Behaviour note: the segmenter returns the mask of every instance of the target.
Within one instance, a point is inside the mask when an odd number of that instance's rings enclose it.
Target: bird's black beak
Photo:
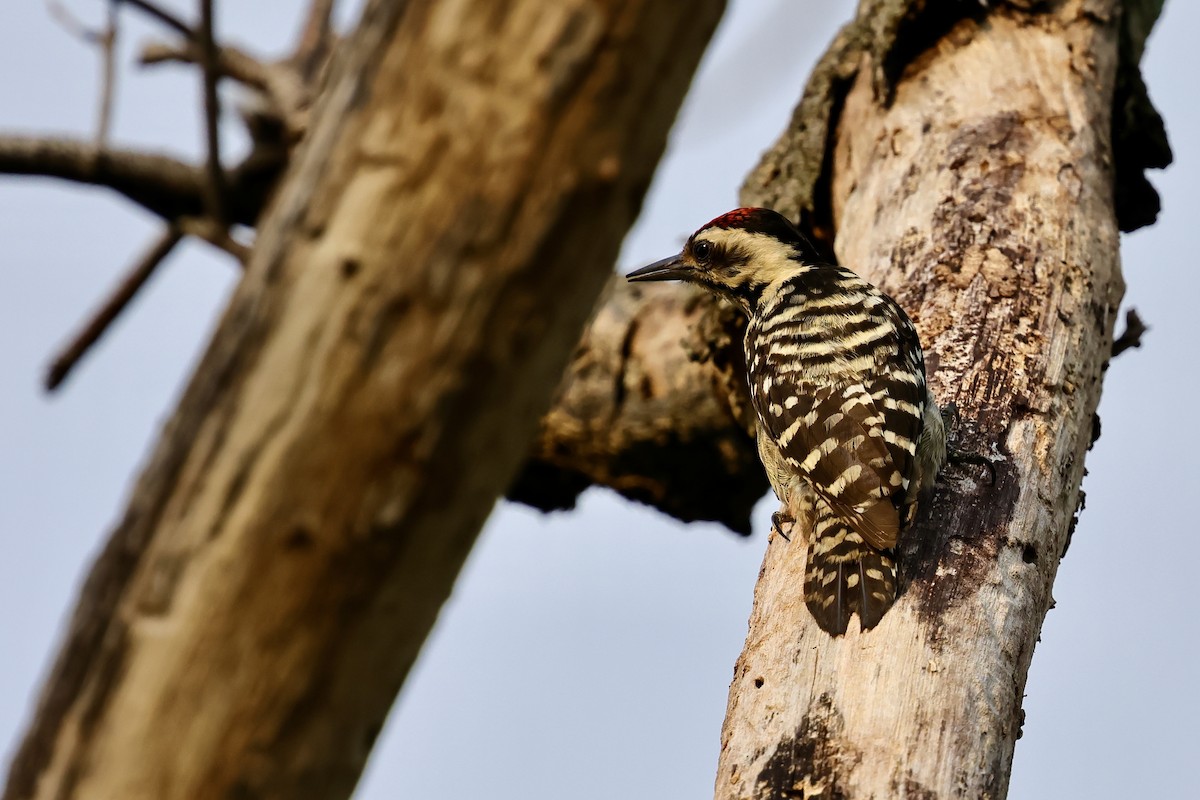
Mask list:
[[[630,282],[645,281],[656,281],[686,279],[694,271],[684,263],[680,255],[675,255],[658,261],[629,273],[626,277]]]

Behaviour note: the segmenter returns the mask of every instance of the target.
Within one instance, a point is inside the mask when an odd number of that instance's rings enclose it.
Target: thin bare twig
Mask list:
[[[96,133],[96,145],[98,152],[107,149],[111,127],[112,112],[116,83],[116,45],[118,34],[118,0],[109,0],[107,6],[107,23],[99,41],[102,52],[101,94]]]
[[[205,114],[205,131],[207,143],[208,199],[209,215],[220,224],[227,223],[225,204],[226,189],[224,172],[221,165],[219,129],[220,107],[217,93],[218,69],[218,55],[213,33],[213,10],[214,0],[200,0],[200,23],[198,34],[202,58],[203,91]]]
[[[58,0],[44,0],[48,12],[55,21],[71,35],[90,45],[99,46],[101,53],[101,76],[100,93],[95,140],[95,148],[97,152],[103,151],[107,146],[110,131],[116,75],[115,61],[118,18],[117,7],[120,0],[108,0],[105,27],[93,29],[76,16]]]
[[[218,77],[232,76],[268,92],[270,77],[262,64],[239,51],[217,48],[213,34],[213,0],[201,0],[200,27],[196,31],[171,13],[146,0],[107,0],[106,28],[99,30],[90,29],[57,0],[44,0],[52,16],[73,35],[102,48],[101,90],[95,141],[91,147],[77,141],[0,136],[0,173],[54,176],[113,188],[168,219],[168,226],[85,325],[52,362],[45,377],[45,390],[54,392],[115,321],[186,234],[199,237],[246,263],[251,249],[233,238],[228,224],[238,218],[226,215],[227,177],[220,160]],[[183,36],[186,44],[179,52],[202,67],[208,156],[203,170],[165,156],[108,150],[115,86],[119,7],[123,3],[144,12]],[[270,168],[266,171],[251,158],[235,169],[235,181],[246,179],[252,184],[273,183]]]
[[[220,75],[231,79],[257,90],[265,90],[269,88],[269,68],[256,58],[235,47],[220,47],[217,56],[217,68]],[[199,44],[189,41],[181,44],[162,42],[150,42],[144,45],[138,57],[139,63],[144,66],[151,66],[166,63],[200,64],[203,58]]]
[[[117,1],[142,12],[154,19],[164,24],[188,40],[196,40],[196,32],[188,24],[169,12],[146,0],[119,0]]]
[[[255,107],[284,126],[292,143],[302,138],[307,126],[307,111],[311,98],[311,80],[303,75],[291,60],[270,63],[262,62],[239,48],[226,46],[217,49],[217,68],[220,75],[229,78],[255,90],[263,105]],[[166,63],[202,64],[201,46],[195,42],[175,43],[151,42],[143,47],[138,59],[144,67]]]
[[[47,9],[52,18],[71,35],[89,44],[97,44],[103,39],[103,32],[90,27],[77,17],[65,6],[58,0],[44,0]]]
[[[1133,348],[1140,348],[1142,335],[1149,330],[1134,308],[1129,308],[1125,316],[1125,329],[1120,336],[1113,341],[1111,358],[1115,358],[1127,350]]]
[[[170,226],[159,237],[125,277],[103,305],[53,361],[47,372],[44,385],[47,392],[57,389],[81,359],[103,335],[144,285],[159,265],[182,239],[183,233],[175,226]]]

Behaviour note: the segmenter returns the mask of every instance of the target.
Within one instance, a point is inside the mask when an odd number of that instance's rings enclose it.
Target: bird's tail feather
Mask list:
[[[840,519],[823,500],[818,500],[815,510],[813,539],[806,567],[804,594],[806,604],[820,627],[834,636],[845,634],[851,614],[858,613],[862,630],[874,628],[896,599],[896,564],[890,552],[877,550],[866,543],[861,536]]]

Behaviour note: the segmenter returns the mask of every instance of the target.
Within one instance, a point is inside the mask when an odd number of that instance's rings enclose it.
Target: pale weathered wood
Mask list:
[[[90,575],[32,725],[12,765],[4,798],[327,798],[350,794],[385,715],[487,514],[518,468],[638,205],[686,86],[724,4],[601,0],[382,0],[371,4],[321,98],[306,142],[268,211],[245,279],[131,497],[126,514]]]
[[[926,344],[934,392],[963,409],[966,446],[998,457],[999,484],[991,488],[970,472],[954,471],[902,544],[902,597],[875,630],[832,639],[814,625],[802,600],[804,542],[773,537],[765,557],[746,644],[731,687],[716,787],[716,798],[997,798],[1005,796],[1027,670],[1074,514],[1121,285],[1110,125],[1118,47],[1118,2],[1068,0],[1032,11],[996,4],[984,20],[933,20],[907,33],[931,49],[914,51],[890,99],[868,54],[846,75],[857,76],[832,124],[825,202],[839,260],[890,291],[915,319]],[[748,184],[745,200],[788,209],[788,147],[776,149]]]

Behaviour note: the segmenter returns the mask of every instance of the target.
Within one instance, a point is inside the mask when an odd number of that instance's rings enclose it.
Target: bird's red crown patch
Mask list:
[[[748,223],[760,217],[766,209],[749,207],[744,207],[727,212],[710,221],[704,228],[718,227],[724,229],[749,227]]]

